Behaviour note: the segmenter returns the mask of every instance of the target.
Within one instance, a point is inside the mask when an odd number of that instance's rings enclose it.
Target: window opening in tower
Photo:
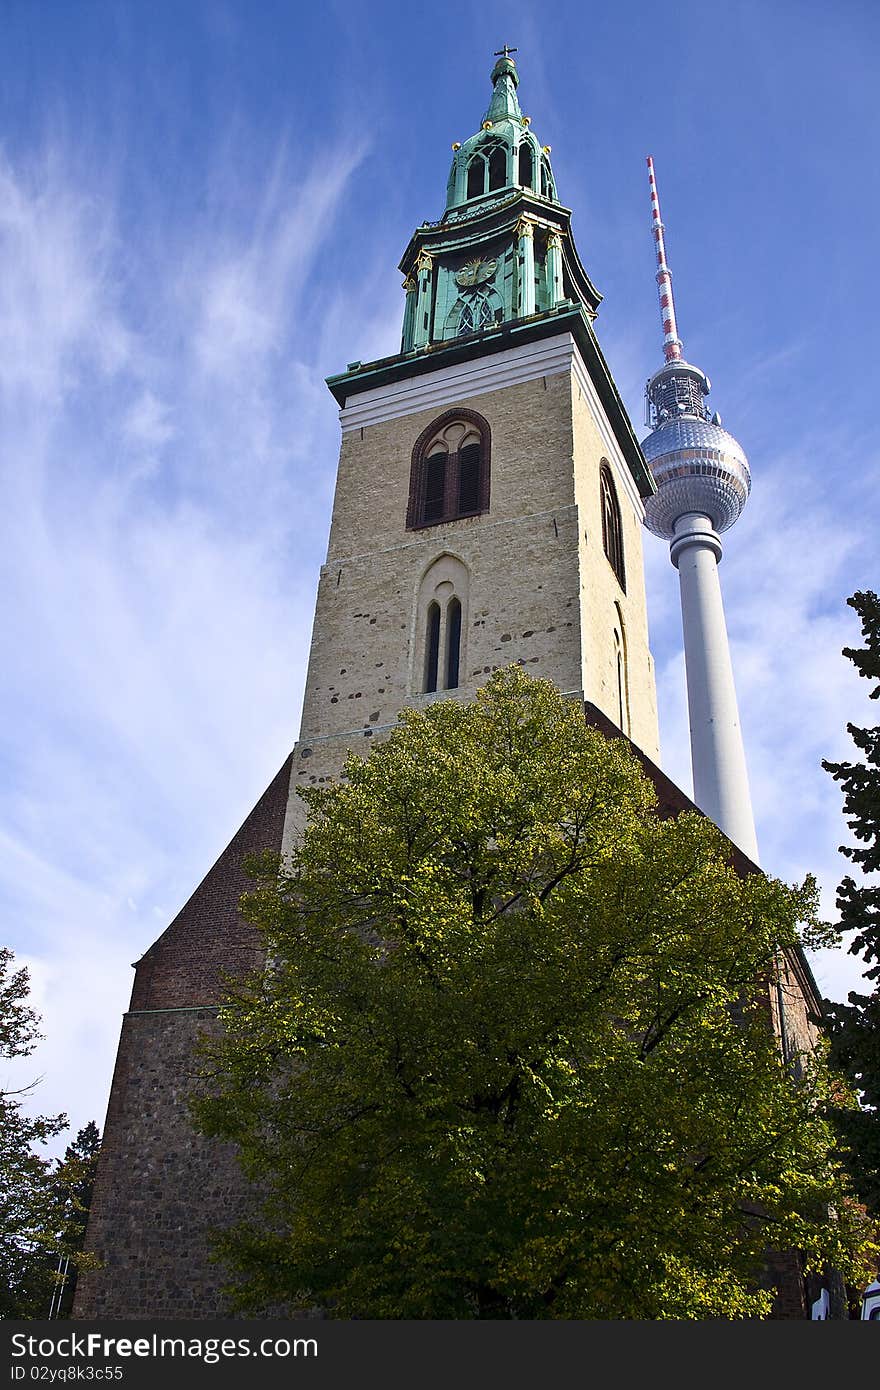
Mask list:
[[[471,161],[468,167],[467,194],[468,199],[481,196],[485,189],[485,164],[482,156],[478,154]]]
[[[429,605],[427,616],[425,682],[425,693],[437,691],[438,679],[439,646],[440,632],[440,607],[435,601]]]
[[[603,464],[600,472],[603,548],[623,590],[626,591],[621,514],[613,482],[607,464]]]
[[[524,142],[519,149],[518,162],[518,182],[523,188],[533,189],[534,170],[531,146]]]
[[[446,624],[446,673],[445,688],[450,689],[456,689],[459,684],[460,649],[461,642],[462,610],[461,604],[457,597],[452,597],[447,607]]]
[[[489,158],[489,191],[504,187],[507,182],[507,157],[505,148],[501,145],[497,145],[492,148]]]

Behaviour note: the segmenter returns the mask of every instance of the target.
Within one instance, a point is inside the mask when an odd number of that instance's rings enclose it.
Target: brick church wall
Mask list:
[[[200,1034],[216,1029],[216,1008],[225,974],[241,975],[260,962],[258,935],[238,914],[238,900],[250,885],[241,863],[249,852],[280,848],[290,777],[289,757],[248,818],[171,925],[138,963],[129,1011],[124,1018],[85,1246],[101,1260],[102,1267],[79,1277],[73,1314],[74,1318],[199,1318],[227,1315],[222,1294],[223,1272],[210,1261],[210,1231],[242,1217],[248,1194],[232,1148],[196,1134],[189,1120],[188,1099],[197,1084],[196,1042]]]

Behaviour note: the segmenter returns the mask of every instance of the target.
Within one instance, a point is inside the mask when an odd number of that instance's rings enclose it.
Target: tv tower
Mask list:
[[[749,466],[741,446],[721,425],[719,414],[710,415],[703,401],[711,386],[704,372],[685,361],[678,331],[652,157],[647,158],[652,205],[652,227],[657,253],[657,281],[663,331],[665,364],[647,381],[646,392],[652,431],[641,445],[658,491],[646,501],[646,525],[654,534],[670,541],[670,558],[679,573],[686,669],[694,796],[695,803],[756,863],[758,852],[718,571],[722,547],[719,533],[733,525],[746,505],[751,485]]]

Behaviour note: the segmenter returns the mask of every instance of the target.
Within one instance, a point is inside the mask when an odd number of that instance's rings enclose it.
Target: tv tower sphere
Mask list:
[[[709,391],[709,381],[700,370],[680,360],[662,367],[648,383],[647,390],[658,424],[641,445],[658,491],[645,502],[646,525],[657,536],[671,541],[675,535],[675,523],[687,512],[707,515],[718,534],[734,524],[746,504],[752,482],[745,453],[735,438],[722,427],[717,414],[709,419],[701,397]]]

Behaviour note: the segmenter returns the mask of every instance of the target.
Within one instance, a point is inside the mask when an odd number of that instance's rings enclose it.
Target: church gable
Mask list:
[[[268,849],[280,850],[290,782],[291,753],[238,831],[167,929],[138,961],[129,1012],[217,1005],[224,975],[242,975],[259,964],[263,956],[255,930],[238,913],[238,901],[251,885],[242,865],[246,855]]]

